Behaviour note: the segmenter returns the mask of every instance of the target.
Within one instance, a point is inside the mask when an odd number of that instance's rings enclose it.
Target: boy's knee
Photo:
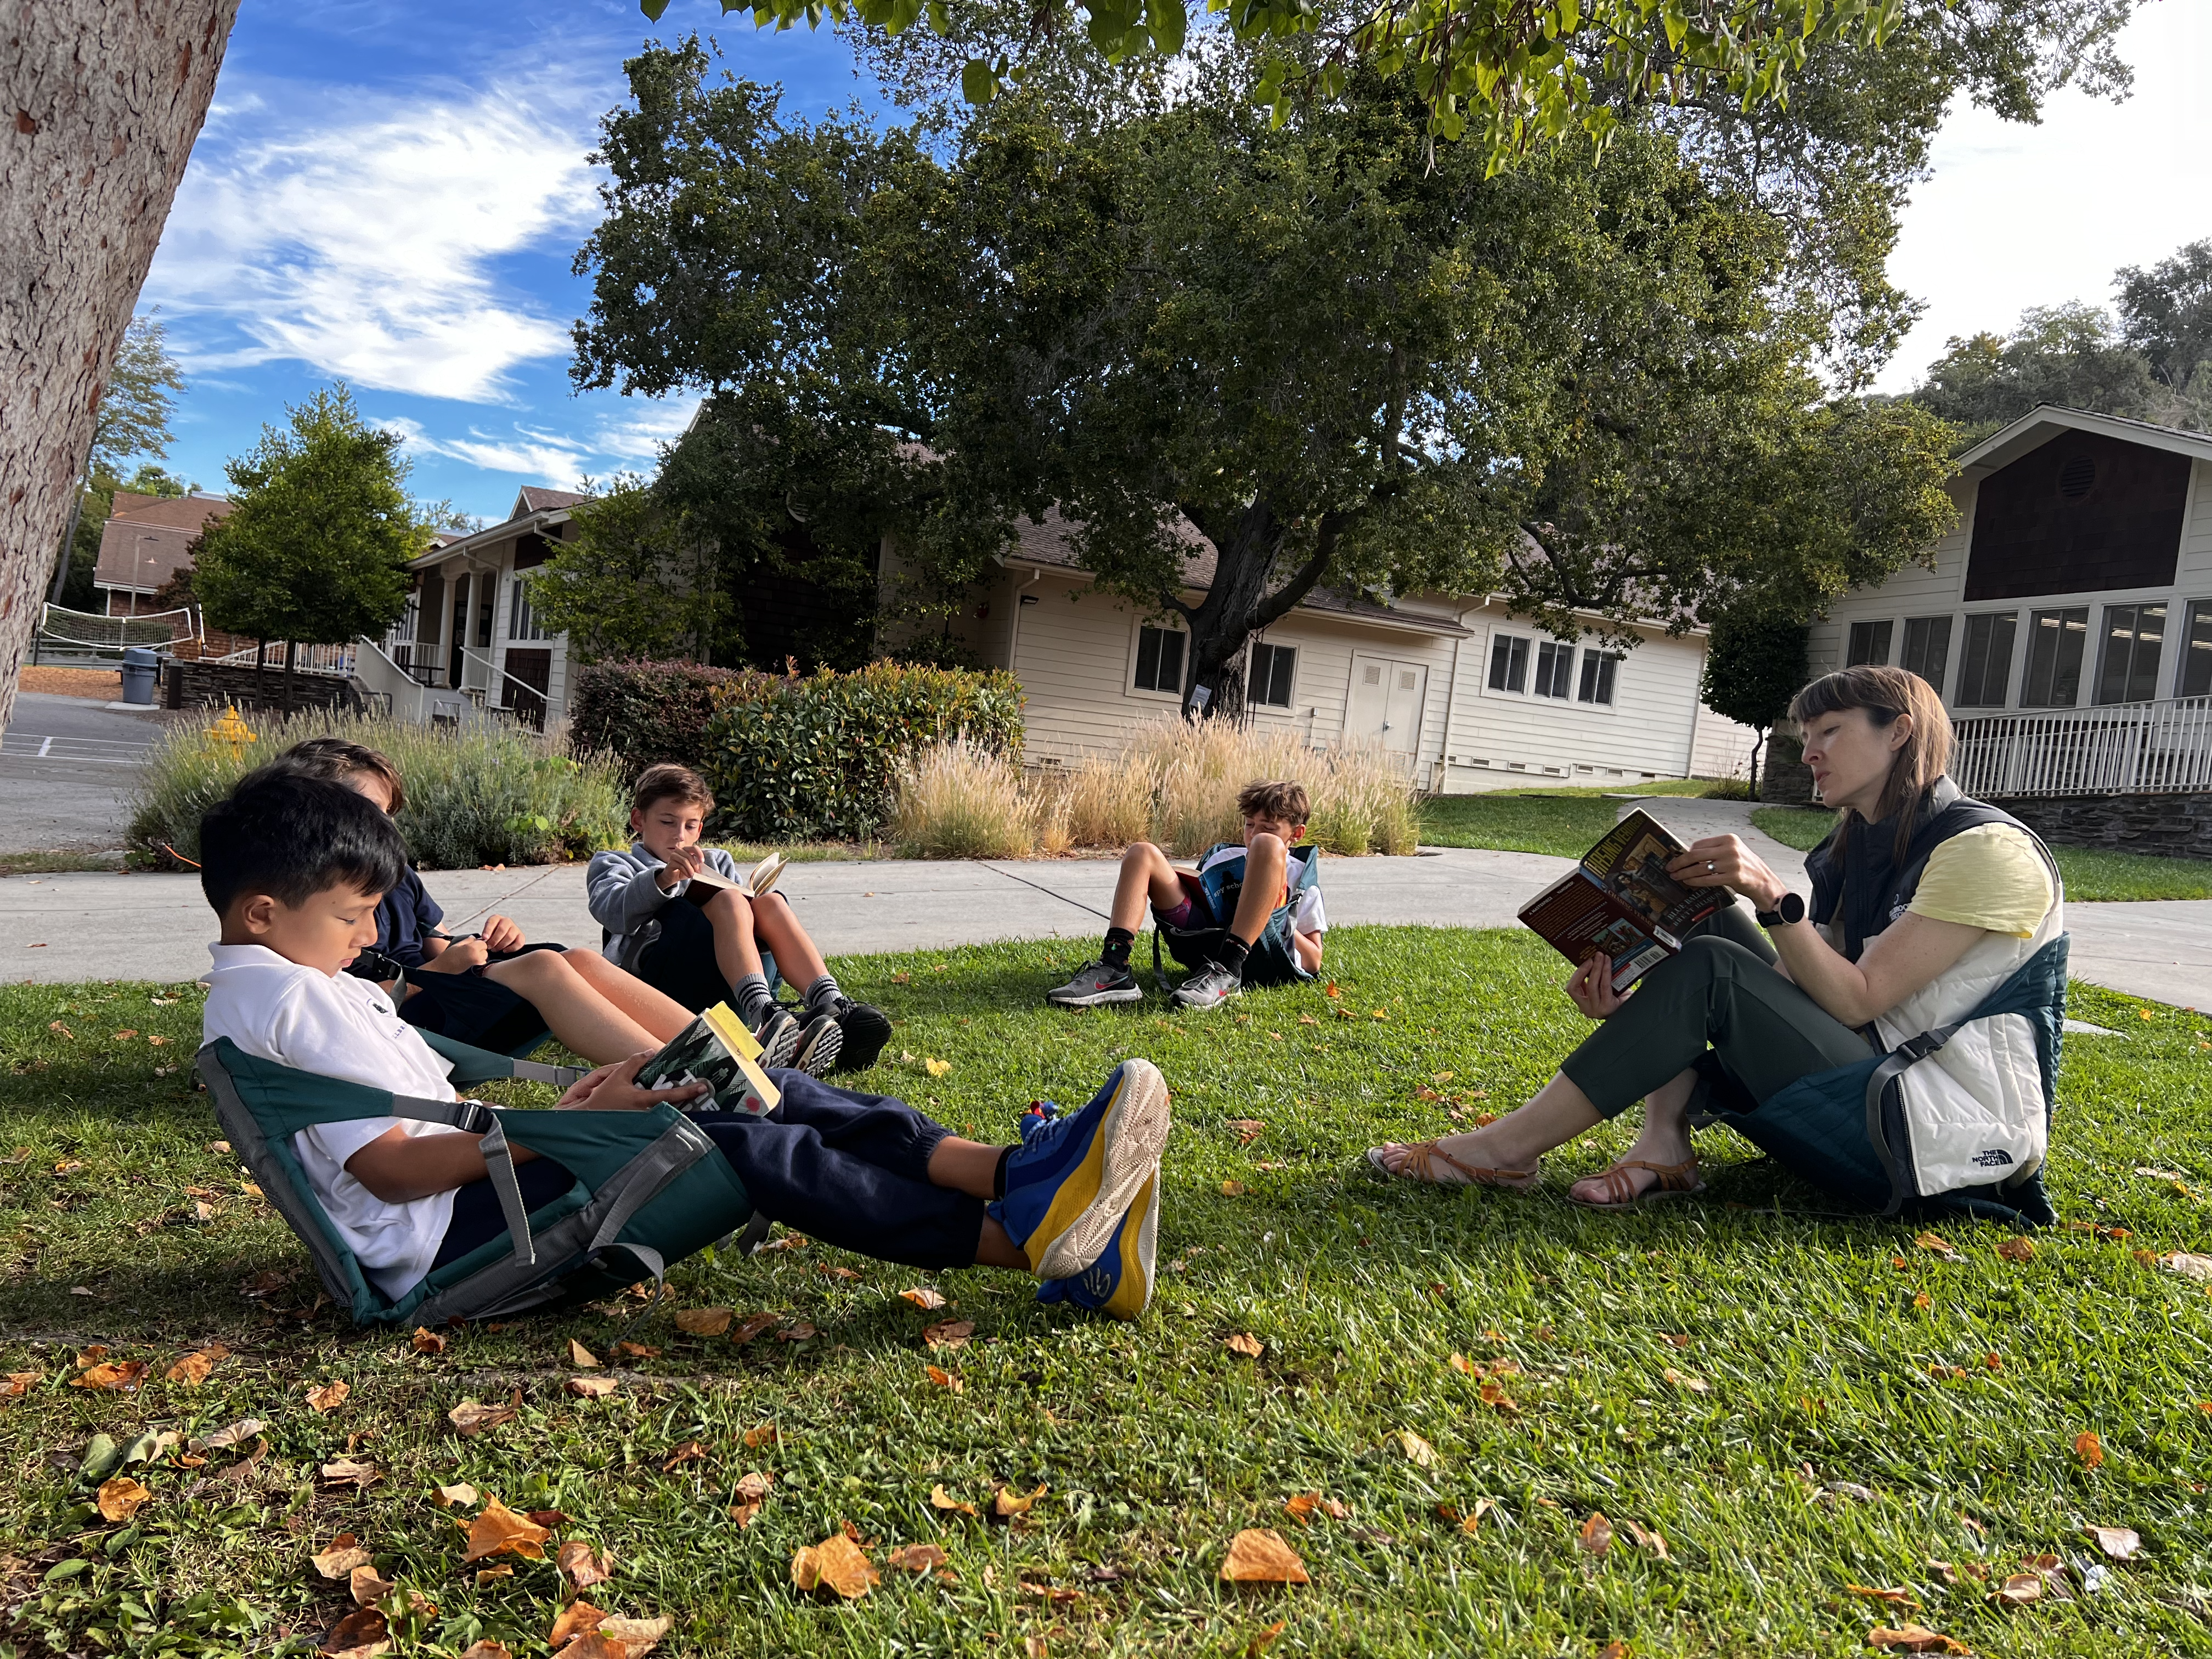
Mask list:
[[[517,976],[529,981],[544,983],[576,976],[576,971],[562,951],[542,950],[531,951],[511,960],[510,969]]]
[[[1124,866],[1133,864],[1149,866],[1156,860],[1164,860],[1164,855],[1156,845],[1148,842],[1139,842],[1129,845],[1125,851],[1122,860]]]
[[[702,908],[710,920],[739,921],[750,919],[747,902],[740,894],[732,889],[722,889],[716,891]]]
[[[1279,862],[1286,860],[1286,845],[1281,838],[1271,832],[1261,832],[1254,836],[1247,847],[1248,859],[1262,862]]]

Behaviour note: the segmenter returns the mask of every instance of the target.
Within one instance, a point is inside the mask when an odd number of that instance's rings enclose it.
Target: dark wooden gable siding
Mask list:
[[[2189,457],[2079,430],[2066,432],[1984,479],[1979,485],[1965,592],[1968,602],[2048,594],[2160,586],[2172,583],[2175,574],[2191,472]]]

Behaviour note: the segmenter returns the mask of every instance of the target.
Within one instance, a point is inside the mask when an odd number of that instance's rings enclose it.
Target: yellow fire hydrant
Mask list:
[[[204,735],[204,741],[211,747],[228,747],[233,761],[241,758],[245,745],[257,742],[258,738],[246,725],[234,705],[228,705],[221,717],[210,726]]]

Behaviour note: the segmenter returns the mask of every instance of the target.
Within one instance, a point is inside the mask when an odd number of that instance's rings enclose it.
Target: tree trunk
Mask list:
[[[1755,804],[1759,799],[1758,778],[1758,767],[1761,750],[1767,739],[1767,733],[1762,732],[1755,740],[1753,748],[1751,753],[1748,789],[1750,800]]]
[[[1333,556],[1348,519],[1332,513],[1323,515],[1307,560],[1279,586],[1271,586],[1289,530],[1262,495],[1232,517],[1218,516],[1186,503],[1183,513],[1214,544],[1217,555],[1213,582],[1196,607],[1182,607],[1192,633],[1184,696],[1184,709],[1189,711],[1192,690],[1203,685],[1209,694],[1204,716],[1245,719],[1247,647],[1252,636],[1293,608],[1314,587]]]
[[[10,719],[15,690],[94,426],[98,403],[213,90],[239,0],[5,0],[6,159],[0,161],[0,726]]]

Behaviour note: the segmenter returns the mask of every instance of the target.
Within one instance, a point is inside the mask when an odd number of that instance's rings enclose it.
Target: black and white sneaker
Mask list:
[[[1185,981],[1172,994],[1171,1000],[1181,1008],[1200,1011],[1218,1007],[1226,1001],[1242,994],[1241,976],[1219,964],[1209,963],[1203,969]]]
[[[842,1035],[842,1042],[836,1069],[841,1073],[865,1070],[874,1063],[892,1034],[892,1023],[881,1010],[841,996],[830,1010]]]
[[[1144,993],[1133,973],[1126,966],[1117,968],[1100,960],[1086,963],[1068,982],[1047,992],[1047,1001],[1055,1006],[1079,1008],[1142,1001]]]
[[[835,1015],[826,1012],[816,1016],[804,1027],[791,1059],[786,1063],[818,1079],[829,1073],[837,1060],[842,1048],[843,1036]]]
[[[763,1049],[759,1062],[764,1068],[791,1066],[806,1029],[788,1010],[779,1005],[771,1007],[751,1033]]]

